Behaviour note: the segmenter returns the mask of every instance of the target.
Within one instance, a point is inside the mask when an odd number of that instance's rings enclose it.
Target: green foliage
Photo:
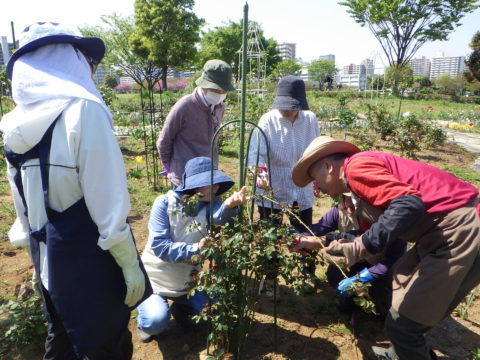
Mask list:
[[[468,57],[465,63],[469,69],[465,75],[468,81],[471,82],[476,81],[480,82],[480,31],[477,31],[474,35],[470,44],[470,46],[473,51]]]
[[[421,141],[425,134],[425,130],[422,122],[417,119],[415,115],[409,115],[402,118],[398,127],[394,132],[393,138],[393,142],[395,146],[401,151],[402,155],[406,156],[412,159],[417,159],[416,153],[421,149],[420,147]]]
[[[359,150],[366,151],[370,151],[374,149],[376,142],[376,137],[372,134],[362,129],[358,129],[353,132],[353,143],[361,149]]]
[[[197,55],[197,67],[201,68],[205,62],[211,59],[219,59],[223,60],[231,65],[233,73],[236,75],[238,74],[239,58],[238,52],[242,46],[243,20],[237,22],[229,21],[225,25],[216,27],[203,33],[200,43],[200,49]],[[259,39],[267,55],[266,62],[266,74],[268,75],[272,72],[276,65],[281,59],[278,55],[278,51],[276,47],[277,43],[273,38],[266,39],[259,24],[256,23]],[[255,23],[250,20],[250,24]]]
[[[157,67],[162,70],[162,79],[163,89],[167,88],[166,76],[168,68],[175,67],[180,68],[192,64],[196,53],[195,45],[200,39],[199,32],[204,20],[197,17],[193,12],[194,0],[135,0],[135,22],[137,31],[132,34],[130,38],[133,51],[141,57],[150,61]]]
[[[330,60],[319,59],[311,62],[308,68],[308,72],[310,76],[312,76],[313,81],[318,82],[320,88],[321,88],[327,77],[332,77],[338,69],[335,66],[334,61]]]
[[[303,257],[297,253],[290,253],[289,248],[295,244],[292,230],[288,224],[284,223],[277,225],[273,219],[253,220],[253,204],[248,204],[244,209],[235,220],[222,226],[216,226],[211,233],[205,235],[205,244],[199,255],[192,257],[192,263],[208,262],[209,266],[197,274],[196,285],[192,292],[203,291],[211,301],[205,309],[196,317],[196,321],[205,320],[210,321],[211,329],[208,339],[219,354],[228,353],[241,358],[244,343],[254,316],[256,305],[259,299],[259,282],[267,276],[282,277],[286,284],[294,287],[295,292],[299,294],[311,288],[308,282],[313,276],[304,264],[315,260],[315,252]],[[253,168],[250,173],[252,182],[256,182],[257,172]],[[292,213],[287,207],[282,207],[282,214],[273,216],[279,216],[286,212]],[[269,194],[273,194],[268,185],[265,191]],[[278,286],[276,279],[274,286]]]
[[[379,134],[382,140],[387,140],[387,138],[393,135],[396,127],[396,120],[387,110],[384,105],[371,104],[367,103],[366,105],[367,111],[367,116],[369,123],[369,127]]]
[[[466,81],[463,75],[460,75],[456,77],[451,77],[447,74],[444,74],[434,80],[435,87],[439,89],[441,93],[456,95],[461,95],[466,87]]]
[[[278,79],[283,77],[289,75],[299,76],[301,71],[301,66],[297,61],[289,59],[285,60],[283,60],[276,64],[276,65],[271,75],[272,78],[274,78]]]
[[[443,145],[447,140],[447,135],[445,131],[440,127],[437,125],[433,123],[427,123],[424,125],[426,134],[425,141],[425,145],[428,147],[432,148],[436,148]]]
[[[411,67],[407,65],[403,64],[399,65],[395,64],[386,68],[385,79],[385,86],[391,87],[394,94],[400,94],[406,89],[410,87],[413,83],[413,71]]]
[[[117,78],[113,75],[109,74],[105,76],[104,81],[104,85],[111,89],[114,89],[118,84]]]
[[[414,76],[413,78],[413,82],[418,83],[420,88],[430,87],[433,84],[427,76]]]
[[[361,308],[364,312],[376,314],[376,308],[374,303],[371,298],[369,292],[369,288],[373,285],[368,282],[357,281],[353,281],[351,285],[346,288],[348,294],[352,296],[355,304]],[[358,280],[361,275],[357,274]]]
[[[473,303],[477,296],[477,288],[474,288],[463,300],[461,304],[459,304],[456,310],[457,314],[460,318],[464,320],[468,318],[468,312]]]
[[[32,345],[39,345],[44,341],[47,331],[46,320],[43,312],[42,301],[31,289],[22,296],[14,300],[4,298],[0,299],[0,355],[5,355]]]
[[[95,36],[103,39],[106,46],[106,52],[103,61],[104,66],[109,69],[113,68],[118,69],[118,73],[128,75],[142,88],[153,89],[154,85],[158,82],[161,76],[161,72],[155,64],[145,56],[140,56],[137,52],[133,52],[132,36],[138,32],[133,16],[123,17],[115,13],[104,16],[101,18],[106,27],[94,26],[88,26],[80,29],[83,36]]]
[[[473,359],[471,360],[480,360],[480,348],[476,349],[472,351]]]
[[[479,182],[480,180],[480,176],[479,172],[472,169],[468,169],[452,166],[445,166],[441,169],[448,172],[453,174],[457,177],[463,180],[467,181],[471,183]]]
[[[6,71],[6,67],[7,66],[3,65],[0,68],[0,118],[5,113],[11,110],[13,106],[12,102],[10,97],[4,95],[8,94],[11,94],[11,84],[10,80],[7,76]]]
[[[97,88],[101,94],[104,101],[107,106],[110,107],[115,99],[116,97],[116,95],[114,91],[109,87],[105,84],[100,84],[102,85],[97,86]]]
[[[460,21],[465,14],[473,12],[478,7],[477,0],[461,0],[455,1],[443,0],[345,0],[339,4],[347,7],[347,11],[356,22],[363,26],[367,25],[381,45],[386,55],[390,65],[407,63],[421,46],[427,42],[439,40],[447,40],[448,36],[456,27],[460,25]]]
[[[368,84],[370,89],[381,90],[384,88],[385,77],[382,75],[378,75],[378,74],[373,77],[374,78],[369,78]]]
[[[211,321],[212,331],[209,337],[215,347],[238,356],[242,353],[243,345],[255,312],[255,306],[259,299],[258,290],[259,281],[267,275],[276,274],[284,279],[286,284],[292,285],[298,294],[310,287],[305,280],[312,278],[304,265],[306,260],[299,255],[289,253],[287,246],[293,246],[293,239],[288,225],[275,226],[269,219],[253,221],[245,219],[238,219],[231,223],[216,229],[214,233],[209,236],[205,247],[196,261],[208,261],[210,266],[198,274],[198,283],[194,291],[204,291],[210,299],[215,299],[197,318]]]

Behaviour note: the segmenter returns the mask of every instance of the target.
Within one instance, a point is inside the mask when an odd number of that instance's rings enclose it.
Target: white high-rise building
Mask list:
[[[457,57],[437,57],[432,59],[431,68],[430,79],[434,79],[439,77],[443,75],[448,75],[451,77],[455,77],[465,72],[466,68],[465,61],[465,56],[459,56]]]
[[[353,89],[360,90],[365,90],[367,87],[367,83],[365,74],[359,74],[361,73],[354,74],[350,74],[340,73],[335,76],[335,84],[343,86],[347,86]]]
[[[375,69],[374,60],[372,59],[367,59],[369,58],[365,59],[360,63],[365,67],[365,75],[370,77],[373,78],[375,73]]]
[[[296,44],[294,43],[283,43],[277,45],[277,50],[279,51],[279,55],[282,59],[283,60],[295,60],[296,58]]]
[[[421,58],[417,58],[409,60],[409,64],[413,71],[413,76],[424,76],[430,78],[431,64],[430,60],[422,56]]]
[[[326,54],[328,55],[323,55],[319,57],[319,60],[326,60],[333,61],[334,64],[335,62],[335,55],[331,54]]]
[[[348,65],[343,67],[343,74],[348,75],[365,75],[366,73],[366,69],[365,65],[361,64],[360,65],[356,64],[350,64]]]
[[[0,65],[6,65],[8,62],[10,58],[10,49],[8,41],[6,36],[0,36]]]

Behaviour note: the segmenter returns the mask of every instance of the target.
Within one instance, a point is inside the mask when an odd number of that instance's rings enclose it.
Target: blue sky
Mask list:
[[[367,28],[362,28],[349,17],[345,8],[339,5],[336,0],[250,0],[249,5],[249,18],[260,23],[267,37],[273,37],[279,42],[293,42],[297,44],[297,56],[306,61],[317,59],[320,55],[335,54],[338,67],[352,63],[358,63],[366,57],[376,59],[376,67],[383,67],[382,62],[386,62],[378,42]],[[133,0],[84,0],[80,1],[58,0],[17,0],[9,2],[8,8],[3,8],[0,12],[0,35],[7,36],[11,42],[10,21],[14,21],[17,35],[26,26],[35,21],[57,21],[66,22],[72,25],[99,24],[101,15],[116,12],[124,15],[133,14]],[[426,44],[417,52],[417,56],[435,57],[440,50],[447,56],[458,56],[467,55],[471,51],[468,45],[474,33],[480,30],[480,9],[462,19],[463,25],[455,30],[446,42],[435,42]],[[244,0],[196,0],[194,11],[201,17],[205,19],[208,27],[219,26],[229,20],[238,21],[243,15]]]

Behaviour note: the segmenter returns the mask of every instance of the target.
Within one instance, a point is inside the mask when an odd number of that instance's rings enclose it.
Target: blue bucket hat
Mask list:
[[[6,71],[9,78],[12,79],[12,75],[14,63],[19,57],[40,47],[47,45],[61,43],[69,43],[83,50],[91,59],[94,64],[98,65],[104,56],[105,50],[104,42],[100,38],[94,37],[83,37],[73,30],[66,27],[59,23],[47,22],[37,22],[25,28],[21,34],[19,43],[20,47],[12,55],[7,65]]]
[[[290,75],[284,77],[280,79],[277,87],[277,91],[275,99],[271,108],[281,110],[309,110],[307,102],[305,89],[305,85],[303,80],[294,76]]]
[[[186,163],[185,169],[182,180],[182,184],[174,190],[178,192],[188,192],[200,187],[211,185],[211,170],[212,162],[210,158],[206,157],[197,157],[190,160]],[[216,196],[218,196],[229,190],[234,184],[233,180],[222,172],[214,165],[213,185],[218,184],[220,186]]]

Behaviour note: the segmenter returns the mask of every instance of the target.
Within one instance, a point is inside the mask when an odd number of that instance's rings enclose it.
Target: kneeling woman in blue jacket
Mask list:
[[[209,225],[209,221],[211,181],[211,159],[206,157],[196,157],[187,162],[181,185],[156,199],[152,208],[149,223],[149,236],[147,244],[142,255],[142,260],[150,280],[154,293],[138,307],[138,335],[140,340],[146,342],[152,340],[153,336],[157,335],[167,330],[171,312],[179,324],[184,326],[191,324],[190,316],[198,313],[207,305],[208,300],[202,292],[196,292],[194,296],[187,297],[192,285],[195,276],[201,269],[201,265],[192,263],[191,258],[202,249]],[[234,182],[227,176],[215,168],[214,173],[213,189],[215,196],[213,220],[215,224],[223,224],[230,220],[237,212],[236,207],[248,200],[244,187],[238,192],[234,193],[222,203],[219,197],[233,186]],[[182,207],[181,200],[184,195],[191,195],[199,192],[199,200],[192,212],[188,215]],[[170,308],[167,300],[171,300],[173,304]]]

